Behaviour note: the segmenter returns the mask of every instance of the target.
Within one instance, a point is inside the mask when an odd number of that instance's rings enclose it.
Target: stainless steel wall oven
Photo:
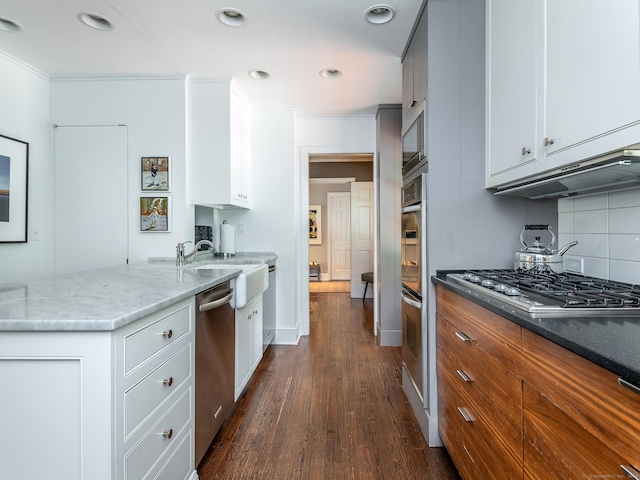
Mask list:
[[[402,326],[403,332],[402,361],[418,393],[423,399],[423,364],[424,360],[423,345],[423,317],[426,312],[426,296],[427,288],[425,284],[426,266],[426,236],[425,232],[427,207],[426,199],[427,187],[427,173],[420,173],[404,182],[402,189],[401,271],[402,275]]]

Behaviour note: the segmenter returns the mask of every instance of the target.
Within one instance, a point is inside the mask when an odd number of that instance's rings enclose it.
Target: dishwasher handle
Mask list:
[[[223,291],[221,296],[214,300],[200,305],[198,311],[203,312],[215,309],[220,307],[230,302],[232,298],[234,293],[232,288]]]

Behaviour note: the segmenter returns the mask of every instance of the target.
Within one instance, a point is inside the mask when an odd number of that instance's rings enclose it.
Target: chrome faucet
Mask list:
[[[185,255],[185,245],[188,243],[193,243],[190,241],[183,242],[177,244],[176,249],[176,266],[183,266],[192,257],[194,258],[194,262],[197,261],[198,248],[202,245],[208,245],[212,248],[214,253],[217,253],[217,250],[212,242],[206,239],[198,241],[194,246],[193,252]]]

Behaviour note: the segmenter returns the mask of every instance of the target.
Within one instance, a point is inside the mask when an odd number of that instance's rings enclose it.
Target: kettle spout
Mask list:
[[[565,254],[570,248],[578,244],[578,241],[574,241],[569,243],[560,249],[557,253],[557,254],[561,256]]]

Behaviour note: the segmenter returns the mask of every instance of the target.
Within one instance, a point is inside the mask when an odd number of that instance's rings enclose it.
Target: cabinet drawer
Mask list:
[[[188,345],[126,392],[124,402],[124,410],[125,438],[163,401],[182,384],[182,382],[191,376],[191,345]]]
[[[587,360],[531,332],[523,330],[523,380],[541,393],[551,402],[600,441],[636,467],[640,463],[640,395],[618,384],[618,376]]]
[[[516,374],[520,374],[521,364],[521,327],[445,288],[436,286],[437,310],[445,319],[468,336],[481,348],[489,352],[495,358]]]
[[[191,447],[192,439],[192,432],[189,431],[175,451],[170,456],[169,460],[163,467],[161,471],[153,480],[186,480],[191,473],[191,462],[193,455]]]
[[[190,306],[186,306],[176,311],[162,311],[158,313],[158,318],[154,321],[143,328],[124,337],[124,365],[125,375],[147,359],[154,355],[174,342],[190,330],[190,322],[191,310]]]
[[[141,441],[137,443],[125,457],[125,480],[139,480],[143,478],[166,450],[174,446],[180,431],[187,423],[190,418],[191,390],[188,390],[169,410],[150,430]]]
[[[625,464],[625,460],[608,448],[601,442],[530,386],[524,384],[525,460],[525,471],[528,478],[615,478],[621,475],[620,465]]]
[[[439,345],[451,358],[452,375],[461,388],[474,391],[473,395],[482,394],[488,397],[519,431],[522,431],[522,382],[520,378],[496,359],[488,352],[480,348],[472,341],[463,341],[466,335],[438,314],[437,319],[437,337]]]

